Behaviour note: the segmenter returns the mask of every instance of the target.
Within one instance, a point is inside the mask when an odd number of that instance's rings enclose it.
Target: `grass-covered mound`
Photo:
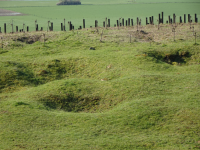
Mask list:
[[[153,32],[158,36],[148,39],[154,35],[149,32],[152,28],[142,30],[149,34],[138,33],[135,28],[115,29],[104,29],[102,37],[102,28],[70,32],[53,32],[45,33],[45,39],[43,39],[43,33],[27,33],[19,35],[4,35],[3,49],[0,49],[0,139],[0,149],[200,149],[200,102],[199,98],[200,94],[200,51],[199,36],[195,45],[193,38],[177,37],[175,43],[173,40],[173,34],[164,36],[162,32],[168,27],[163,27],[163,30]],[[24,41],[16,40],[25,37],[37,36],[42,35],[31,44]],[[131,44],[130,41],[130,32],[131,34]]]

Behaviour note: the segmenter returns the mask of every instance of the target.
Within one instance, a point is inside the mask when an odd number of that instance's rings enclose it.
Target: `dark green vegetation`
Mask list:
[[[4,48],[0,50],[0,143],[0,149],[103,149],[192,149],[200,149],[200,143],[200,46],[199,31],[197,30],[197,44],[194,44],[194,38],[188,38],[191,34],[188,24],[184,26],[178,26],[176,30],[187,31],[178,33],[175,43],[173,40],[173,35],[168,35],[168,28],[171,32],[171,27],[163,26],[159,31],[153,26],[141,27],[145,32],[137,32],[135,28],[115,29],[104,30],[102,38],[100,34],[103,29],[91,29],[74,32],[51,32],[45,33],[45,46],[44,41],[43,33],[26,33],[20,34],[4,35],[3,44]],[[195,24],[195,29],[200,29],[199,24]],[[132,35],[131,44],[129,40],[129,34]],[[151,47],[147,36],[151,41]],[[26,41],[33,41],[31,44]]]

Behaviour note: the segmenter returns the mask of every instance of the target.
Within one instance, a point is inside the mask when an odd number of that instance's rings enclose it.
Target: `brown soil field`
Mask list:
[[[17,16],[24,15],[24,14],[17,12],[12,11],[3,9],[0,9],[0,16]]]

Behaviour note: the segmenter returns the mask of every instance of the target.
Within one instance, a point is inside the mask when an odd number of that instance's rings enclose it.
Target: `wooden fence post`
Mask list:
[[[174,13],[173,15],[173,22],[175,25],[176,21],[176,17]]]
[[[152,21],[151,24],[154,25],[154,17],[152,15],[151,20]]]
[[[108,27],[110,27],[110,19],[108,19]]]
[[[83,19],[83,28],[85,28],[85,19]]]
[[[37,31],[37,25],[36,27],[37,20],[35,20],[35,31]]]
[[[198,21],[197,14],[195,14],[195,23],[199,22]]]
[[[122,26],[124,26],[124,18],[122,18]]]
[[[1,47],[3,50],[3,37],[0,38],[2,41],[1,40],[2,47]]]
[[[186,14],[184,14],[184,23],[186,23]]]
[[[4,32],[6,35],[6,23],[4,23]]]
[[[107,16],[105,19],[105,26],[107,30]]]
[[[131,19],[131,26],[133,26],[133,19]]]
[[[65,17],[64,19],[64,25],[63,30],[66,31],[65,28]]]
[[[49,22],[51,21],[48,21],[48,22],[47,33],[49,29]]]
[[[61,23],[61,31],[63,31],[63,23]]]
[[[1,30],[1,26],[0,29],[0,33],[2,33]]]
[[[29,32],[29,26],[27,26],[27,32]]]
[[[171,24],[171,19],[169,15],[168,18],[169,24]]]
[[[188,14],[188,23],[190,23],[190,14]]]
[[[146,16],[146,25],[148,25],[148,18]]]
[[[128,26],[130,26],[130,18],[128,18]]]
[[[159,25],[161,21],[160,14],[160,12],[158,18],[159,18],[158,21]]]
[[[162,12],[162,25],[164,22],[164,12]]]
[[[150,22],[152,22],[151,17],[149,17],[149,24],[153,24]]]
[[[97,20],[95,20],[95,29],[97,26]]]
[[[53,31],[53,22],[51,22],[51,31]]]

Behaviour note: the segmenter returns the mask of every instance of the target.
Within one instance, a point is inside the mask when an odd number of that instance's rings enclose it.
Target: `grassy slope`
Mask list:
[[[11,29],[10,23],[11,24],[13,18],[14,22],[14,26],[18,25],[21,29],[24,22],[26,26],[29,26],[31,31],[33,31],[35,26],[35,20],[37,19],[39,26],[44,28],[46,31],[48,19],[49,20],[54,23],[54,30],[60,31],[60,24],[65,17],[66,21],[70,21],[74,24],[76,29],[82,24],[82,18],[86,19],[86,27],[93,26],[96,19],[99,21],[99,26],[102,26],[104,21],[105,17],[111,18],[111,23],[112,27],[120,17],[124,17],[125,19],[129,18],[133,18],[136,23],[136,17],[140,17],[142,20],[142,24],[145,24],[145,18],[147,17],[154,16],[154,20],[157,20],[158,13],[164,12],[165,22],[169,15],[173,15],[174,12],[178,16],[182,16],[189,13],[194,17],[194,13],[200,14],[199,9],[200,3],[193,3],[194,1],[184,1],[185,3],[164,3],[166,4],[160,3],[152,4],[150,3],[146,4],[147,1],[140,1],[136,3],[132,3],[128,4],[124,1],[115,1],[114,5],[106,5],[114,1],[94,1],[96,2],[90,1],[81,2],[86,5],[76,6],[57,6],[53,3],[57,3],[55,1],[43,2],[12,2],[14,1],[9,2],[1,1],[0,4],[1,7],[5,7],[7,9],[27,14],[26,16],[11,16],[1,17],[0,21],[0,25],[3,31],[3,24],[7,22],[7,29],[10,33]],[[26,6],[24,5],[31,6],[35,7],[18,7],[21,6]],[[87,5],[89,4],[97,4],[95,5]],[[97,5],[99,4],[107,4],[105,5]],[[167,1],[161,1],[164,2],[169,2]],[[155,0],[151,2],[156,2]]]
[[[133,42],[135,43],[119,42],[117,39],[112,42],[105,41],[99,42],[100,35],[89,29],[88,31],[79,31],[78,35],[72,32],[68,32],[46,33],[47,40],[44,47],[42,42],[37,42],[31,45],[25,44],[20,42],[4,41],[8,45],[2,50],[0,50],[0,79],[1,83],[0,106],[0,149],[190,149],[199,148],[200,136],[200,103],[199,98],[200,92],[200,69],[199,65],[200,61],[199,45],[194,45],[192,41],[178,41],[174,42],[168,41],[154,42],[150,48],[149,43]],[[164,62],[158,57],[154,58],[152,54],[156,54],[160,55],[171,54],[178,51],[180,53],[189,52],[192,56],[189,58],[184,58],[180,66],[168,64]],[[92,45],[97,50],[88,50]],[[109,35],[110,29],[103,33]],[[113,38],[116,34],[112,34]]]

